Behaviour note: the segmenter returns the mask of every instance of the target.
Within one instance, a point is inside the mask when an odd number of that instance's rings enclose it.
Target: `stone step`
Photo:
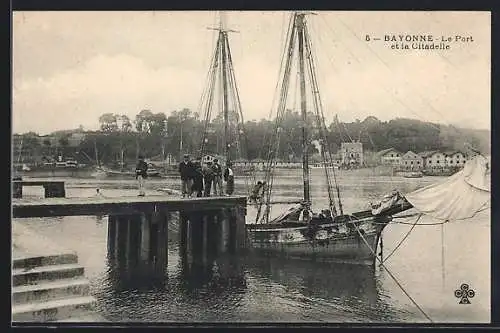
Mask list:
[[[75,313],[73,317],[57,320],[57,322],[72,322],[76,323],[83,322],[105,322],[108,320],[101,315],[97,313],[85,311],[84,310],[81,314],[77,314]]]
[[[16,305],[12,306],[12,321],[23,322],[29,322],[33,321],[40,322],[60,320],[78,316],[82,310],[91,310],[95,302],[95,298],[90,296],[82,296],[80,297],[76,297],[57,300],[53,300],[44,302],[36,302],[25,304]]]
[[[12,304],[18,304],[30,302],[45,301],[56,299],[61,299],[78,295],[84,296],[89,294],[89,281],[82,277],[83,278],[64,279],[53,281],[41,281],[40,283],[33,285],[25,285],[17,286],[12,288]]]
[[[42,266],[33,268],[21,269],[13,269],[13,275],[12,280],[13,286],[17,286],[30,284],[34,284],[42,280],[53,280],[77,277],[78,276],[82,276],[84,273],[84,267],[78,264],[62,264],[58,265],[54,265]]]
[[[64,264],[72,264],[78,262],[78,258],[76,254],[72,253],[66,253],[62,254],[58,254],[42,256],[38,256],[22,257],[14,258],[12,266],[13,269],[32,267],[53,265]]]

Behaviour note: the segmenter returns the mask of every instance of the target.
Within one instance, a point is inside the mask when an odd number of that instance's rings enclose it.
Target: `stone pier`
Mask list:
[[[178,222],[180,238],[180,253],[186,255],[191,262],[206,263],[208,259],[225,253],[235,254],[246,248],[246,230],[245,226],[246,204],[246,197],[218,197],[183,199],[171,198],[163,196],[103,198],[105,197],[75,198],[17,199],[13,200],[13,217],[18,218],[33,217],[99,215],[108,217],[107,250],[109,262],[119,274],[118,279],[126,285],[126,281],[146,281],[164,279],[168,260],[168,226]]]

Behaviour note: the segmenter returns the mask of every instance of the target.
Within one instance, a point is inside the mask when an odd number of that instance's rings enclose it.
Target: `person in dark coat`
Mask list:
[[[140,155],[138,158],[138,162],[136,166],[135,173],[137,181],[138,179],[139,196],[144,196],[145,194],[144,188],[145,184],[145,180],[147,177],[147,172],[148,166],[146,162],[144,161],[144,157]]]
[[[232,168],[232,164],[231,162],[227,162],[225,171],[224,172],[224,181],[226,181],[226,194],[228,195],[232,195],[234,191],[234,174]]]
[[[222,178],[222,168],[220,164],[219,163],[218,159],[214,159],[214,164],[213,162],[212,168],[214,172],[214,178],[213,183],[214,195],[223,195]]]
[[[182,161],[179,165],[179,171],[181,179],[181,186],[182,196],[183,198],[187,195],[189,198],[193,192],[191,191],[192,185],[194,167],[193,164],[190,160],[189,155],[185,154],[184,157],[184,161]]]
[[[212,167],[212,162],[208,161],[206,165],[203,169],[204,185],[204,196],[206,197],[210,197],[212,185],[212,183],[214,180],[215,176],[214,171]]]
[[[191,191],[195,193],[197,197],[202,197],[203,193],[203,172],[201,164],[201,158],[197,158],[193,165],[193,181],[191,189]]]

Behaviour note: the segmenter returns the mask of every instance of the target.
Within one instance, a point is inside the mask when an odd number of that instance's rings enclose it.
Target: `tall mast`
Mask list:
[[[298,38],[299,66],[300,85],[301,103],[302,127],[302,148],[303,170],[303,178],[304,188],[303,186],[304,201],[308,204],[310,204],[310,190],[309,177],[308,144],[307,121],[307,111],[306,94],[304,60],[304,26],[305,22],[304,19],[305,14],[301,13],[296,14],[296,19]]]
[[[224,153],[226,161],[230,161],[230,153],[228,136],[229,132],[229,124],[228,100],[228,93],[227,70],[227,56],[226,47],[228,46],[227,39],[227,35],[226,31],[222,30],[222,18],[221,20],[221,29],[219,32],[219,37],[222,43],[221,52],[222,64],[221,68],[222,72],[223,100],[223,105],[224,127]]]

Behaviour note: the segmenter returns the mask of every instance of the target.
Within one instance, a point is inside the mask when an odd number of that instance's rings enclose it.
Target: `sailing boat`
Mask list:
[[[283,64],[280,99],[273,138],[269,149],[265,179],[267,185],[262,199],[257,204],[257,215],[255,223],[247,225],[249,241],[254,250],[269,253],[281,254],[291,257],[304,257],[330,260],[334,261],[373,264],[375,260],[377,247],[382,231],[392,219],[392,215],[413,207],[397,190],[387,195],[371,209],[348,214],[344,214],[338,185],[336,183],[333,154],[329,151],[330,147],[326,135],[327,131],[317,81],[306,17],[306,13],[296,12],[291,15],[284,55],[286,58]],[[270,219],[271,204],[277,204],[271,200],[274,171],[280,139],[280,121],[285,110],[294,54],[298,63],[298,71],[300,83],[300,102],[302,138],[303,199],[274,219]],[[310,193],[308,146],[308,114],[306,92],[306,76],[311,84],[312,96],[316,126],[322,141],[321,157],[326,180],[329,207],[317,214],[312,211],[312,199]]]

